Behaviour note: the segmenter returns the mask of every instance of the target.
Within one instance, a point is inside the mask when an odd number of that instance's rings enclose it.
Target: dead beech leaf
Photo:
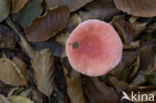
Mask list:
[[[0,103],[10,103],[8,99],[2,95],[0,93]]]
[[[19,58],[15,57],[14,56],[12,61],[17,65],[18,69],[19,68],[21,72],[24,76],[27,81],[29,81],[29,75],[26,64],[21,60]]]
[[[88,98],[90,102],[91,103],[117,103],[118,98],[116,92],[112,89],[114,88],[109,87],[104,83],[99,81],[98,78],[91,78],[87,77],[87,80],[86,78],[84,86],[86,94],[86,95]]]
[[[53,56],[50,50],[48,49],[42,49],[44,50],[35,53],[33,59],[32,57],[31,63],[34,71],[35,81],[36,79],[37,88],[43,93],[48,96],[50,96],[53,90],[54,86],[54,75],[53,71],[54,73],[53,64]]]
[[[55,8],[51,10],[49,10],[42,16],[38,18],[36,18],[30,26],[25,28],[24,30],[27,38],[28,40],[29,41],[34,42],[38,42],[47,40],[54,36],[55,36],[55,34],[63,29],[67,23],[69,16],[69,11],[68,7],[64,6],[60,6],[60,7]]]
[[[27,81],[22,73],[16,64],[9,59],[5,58],[1,58],[0,61],[0,71],[1,69],[0,76],[0,80],[1,80],[7,84],[14,85],[14,86],[27,85]]]
[[[67,87],[67,93],[70,99],[71,103],[85,103],[85,99],[83,89],[81,82],[82,82],[81,79],[81,74],[73,70],[70,75],[70,77],[68,77],[68,73],[65,67],[63,65],[64,74],[66,79]]]
[[[19,12],[24,6],[27,2],[29,0],[12,0],[12,8],[11,13],[13,14]]]
[[[106,20],[111,18],[115,15],[119,13],[120,13],[115,7],[113,4],[114,3],[110,0],[94,0],[94,1],[90,3],[87,5],[86,5],[85,9],[86,7],[87,11],[81,11],[79,12],[80,18],[81,16],[83,20],[91,19],[95,19]]]
[[[128,44],[134,40],[137,35],[135,34],[135,30],[130,23],[129,23],[120,17],[115,17],[112,21],[114,26],[116,27],[119,33],[119,34],[124,42]]]
[[[0,0],[0,22],[1,22],[7,18],[9,14],[10,8],[11,3],[10,0]]]
[[[33,101],[25,97],[21,96],[9,96],[8,99],[11,103],[35,103]]]
[[[156,4],[155,6],[156,1],[154,0],[113,0],[115,4],[118,9],[123,11],[124,12],[125,12],[134,16],[149,17],[151,17],[156,16]]]
[[[75,11],[86,5],[88,3],[94,0],[44,0],[44,3],[47,9],[54,8],[55,6],[59,6],[64,5],[68,6],[71,12]]]

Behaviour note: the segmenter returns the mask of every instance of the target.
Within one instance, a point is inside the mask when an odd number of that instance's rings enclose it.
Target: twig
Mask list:
[[[31,58],[33,57],[34,50],[32,48],[26,40],[21,33],[20,33],[18,28],[20,28],[9,18],[8,17],[5,21],[6,23],[14,32],[16,34],[20,37],[20,39],[18,43],[21,47],[24,52]]]

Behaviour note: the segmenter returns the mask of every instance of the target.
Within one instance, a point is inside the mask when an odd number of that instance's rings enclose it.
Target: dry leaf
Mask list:
[[[85,87],[86,96],[87,94],[89,101],[90,99],[90,103],[117,103],[118,98],[116,93],[113,89],[113,88],[107,86],[106,84],[99,81],[98,78],[88,78],[85,80],[84,89]]]
[[[113,4],[113,2],[109,0],[94,0],[94,2],[92,2],[84,7],[88,10],[86,11],[80,11],[79,14],[81,16],[83,20],[94,19],[106,20],[111,18],[115,15],[119,13],[119,12],[115,7]]]
[[[85,99],[83,91],[83,88],[81,82],[82,82],[81,79],[81,74],[73,70],[70,75],[70,77],[68,77],[67,73],[68,75],[68,73],[65,67],[63,66],[65,78],[66,78],[67,88],[67,93],[70,99],[71,103],[85,103]]]
[[[135,34],[135,30],[130,23],[126,22],[125,20],[118,16],[119,17],[115,17],[112,21],[114,25],[117,29],[119,33],[119,34],[124,42],[128,44],[134,40],[137,35]]]
[[[11,3],[10,0],[0,0],[0,22],[1,22],[7,18],[9,14],[10,8]]]
[[[6,83],[9,84],[17,86],[23,85],[27,85],[27,81],[25,77],[20,70],[16,64],[9,59],[5,58],[1,58],[0,61],[0,71],[1,69],[0,76],[0,80],[1,80]]]
[[[36,79],[37,88],[43,93],[48,96],[50,96],[53,90],[54,86],[54,76],[53,71],[54,73],[53,64],[53,56],[50,50],[46,49],[43,50],[35,53],[33,59],[32,57],[31,63],[34,71],[35,81]]]
[[[29,75],[26,64],[21,60],[19,58],[15,57],[14,56],[12,61],[17,65],[18,69],[19,68],[21,72],[24,76],[27,81],[29,81]]]
[[[0,103],[10,103],[8,99],[2,95],[0,93]]]
[[[71,12],[75,11],[86,5],[88,3],[94,0],[44,0],[45,5],[47,9],[53,8],[57,6],[65,5],[69,7]]]
[[[55,34],[63,29],[67,23],[69,16],[69,11],[68,7],[64,6],[60,6],[60,7],[55,8],[51,10],[49,10],[42,16],[38,18],[36,18],[30,26],[25,28],[25,33],[28,40],[29,41],[34,42],[38,42],[47,40],[54,36],[55,36]]]
[[[33,101],[25,97],[21,96],[9,96],[8,99],[11,103],[35,103]]]
[[[12,8],[11,13],[13,14],[19,12],[24,6],[27,2],[29,0],[12,0]]]
[[[116,6],[119,10],[123,10],[122,11],[132,15],[135,16],[147,17],[151,17],[156,16],[156,1],[154,0],[114,0],[114,2]]]

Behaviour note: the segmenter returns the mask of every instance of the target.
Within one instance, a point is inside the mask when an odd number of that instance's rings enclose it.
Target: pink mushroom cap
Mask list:
[[[122,52],[123,48],[122,42],[118,34],[113,27],[109,24],[103,21],[97,20],[87,20],[78,25],[73,31],[69,37],[66,42],[66,51],[68,59],[70,63],[74,70],[81,73],[85,75],[92,76],[100,76],[105,74],[115,67],[117,65],[118,65],[121,60],[122,56]]]

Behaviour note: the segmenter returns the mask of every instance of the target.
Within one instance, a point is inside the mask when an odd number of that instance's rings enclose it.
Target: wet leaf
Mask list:
[[[41,7],[42,1],[43,0],[28,0],[28,1],[22,10],[19,11],[21,12],[18,12],[15,16],[16,19],[19,24],[24,28],[31,24],[33,20],[37,17],[41,15],[42,11],[42,5]],[[22,0],[18,0],[20,1]]]
[[[64,66],[63,65],[64,70],[64,74],[66,79],[67,87],[67,93],[70,99],[71,103],[85,103],[85,99],[83,91],[82,83],[81,78],[81,74],[73,70],[70,75],[70,77],[68,76],[68,72]]]
[[[31,63],[34,71],[35,81],[36,79],[37,88],[43,93],[48,96],[50,96],[53,90],[54,86],[54,76],[53,71],[54,73],[53,64],[53,56],[51,52],[49,51],[51,50],[45,49],[41,51],[35,53],[33,59],[32,57]]]
[[[56,35],[56,33],[60,31],[64,28],[67,23],[69,16],[69,11],[68,7],[64,6],[60,6],[60,7],[55,8],[51,10],[48,10],[44,15],[40,17],[35,19],[31,25],[24,30],[27,38],[28,40],[29,41],[34,42],[38,42],[47,40]]]
[[[53,8],[57,6],[65,5],[69,7],[70,11],[73,12],[79,9],[84,6],[88,3],[94,0],[45,0],[45,5],[47,9]]]
[[[0,27],[0,48],[14,48],[16,46],[14,33],[6,26],[5,26],[1,24]]]
[[[106,20],[111,18],[115,15],[119,13],[119,12],[114,6],[112,2],[113,1],[105,0],[95,0],[95,1],[91,3],[86,6],[87,11],[80,11],[79,14],[82,18],[84,20],[91,19],[95,19]]]
[[[8,99],[2,95],[0,93],[0,103],[10,103]]]
[[[109,88],[106,84],[99,81],[98,78],[87,78],[85,81],[85,82],[84,86],[85,90],[87,96],[90,101],[90,103],[117,103],[117,98],[118,100],[116,92],[110,87]]]
[[[13,14],[19,12],[24,6],[27,2],[29,0],[12,0],[12,8],[11,13]]]
[[[156,4],[155,6],[156,1],[154,0],[134,0],[136,1],[128,0],[113,0],[116,6],[119,10],[123,10],[122,11],[134,16],[149,17],[151,17],[156,16]]]
[[[22,102],[27,103],[35,103],[33,101],[25,97],[21,96],[9,96],[8,99],[11,103],[24,103]]]
[[[10,0],[0,0],[0,22],[1,22],[7,18],[9,14],[10,8],[11,3]]]
[[[1,58],[0,61],[0,71],[1,69],[0,75],[0,79],[4,82],[8,84],[14,85],[17,86],[23,85],[27,85],[27,81],[24,75],[23,73],[22,75],[22,73],[17,65],[9,59],[5,58]],[[21,69],[23,69],[22,67]]]

